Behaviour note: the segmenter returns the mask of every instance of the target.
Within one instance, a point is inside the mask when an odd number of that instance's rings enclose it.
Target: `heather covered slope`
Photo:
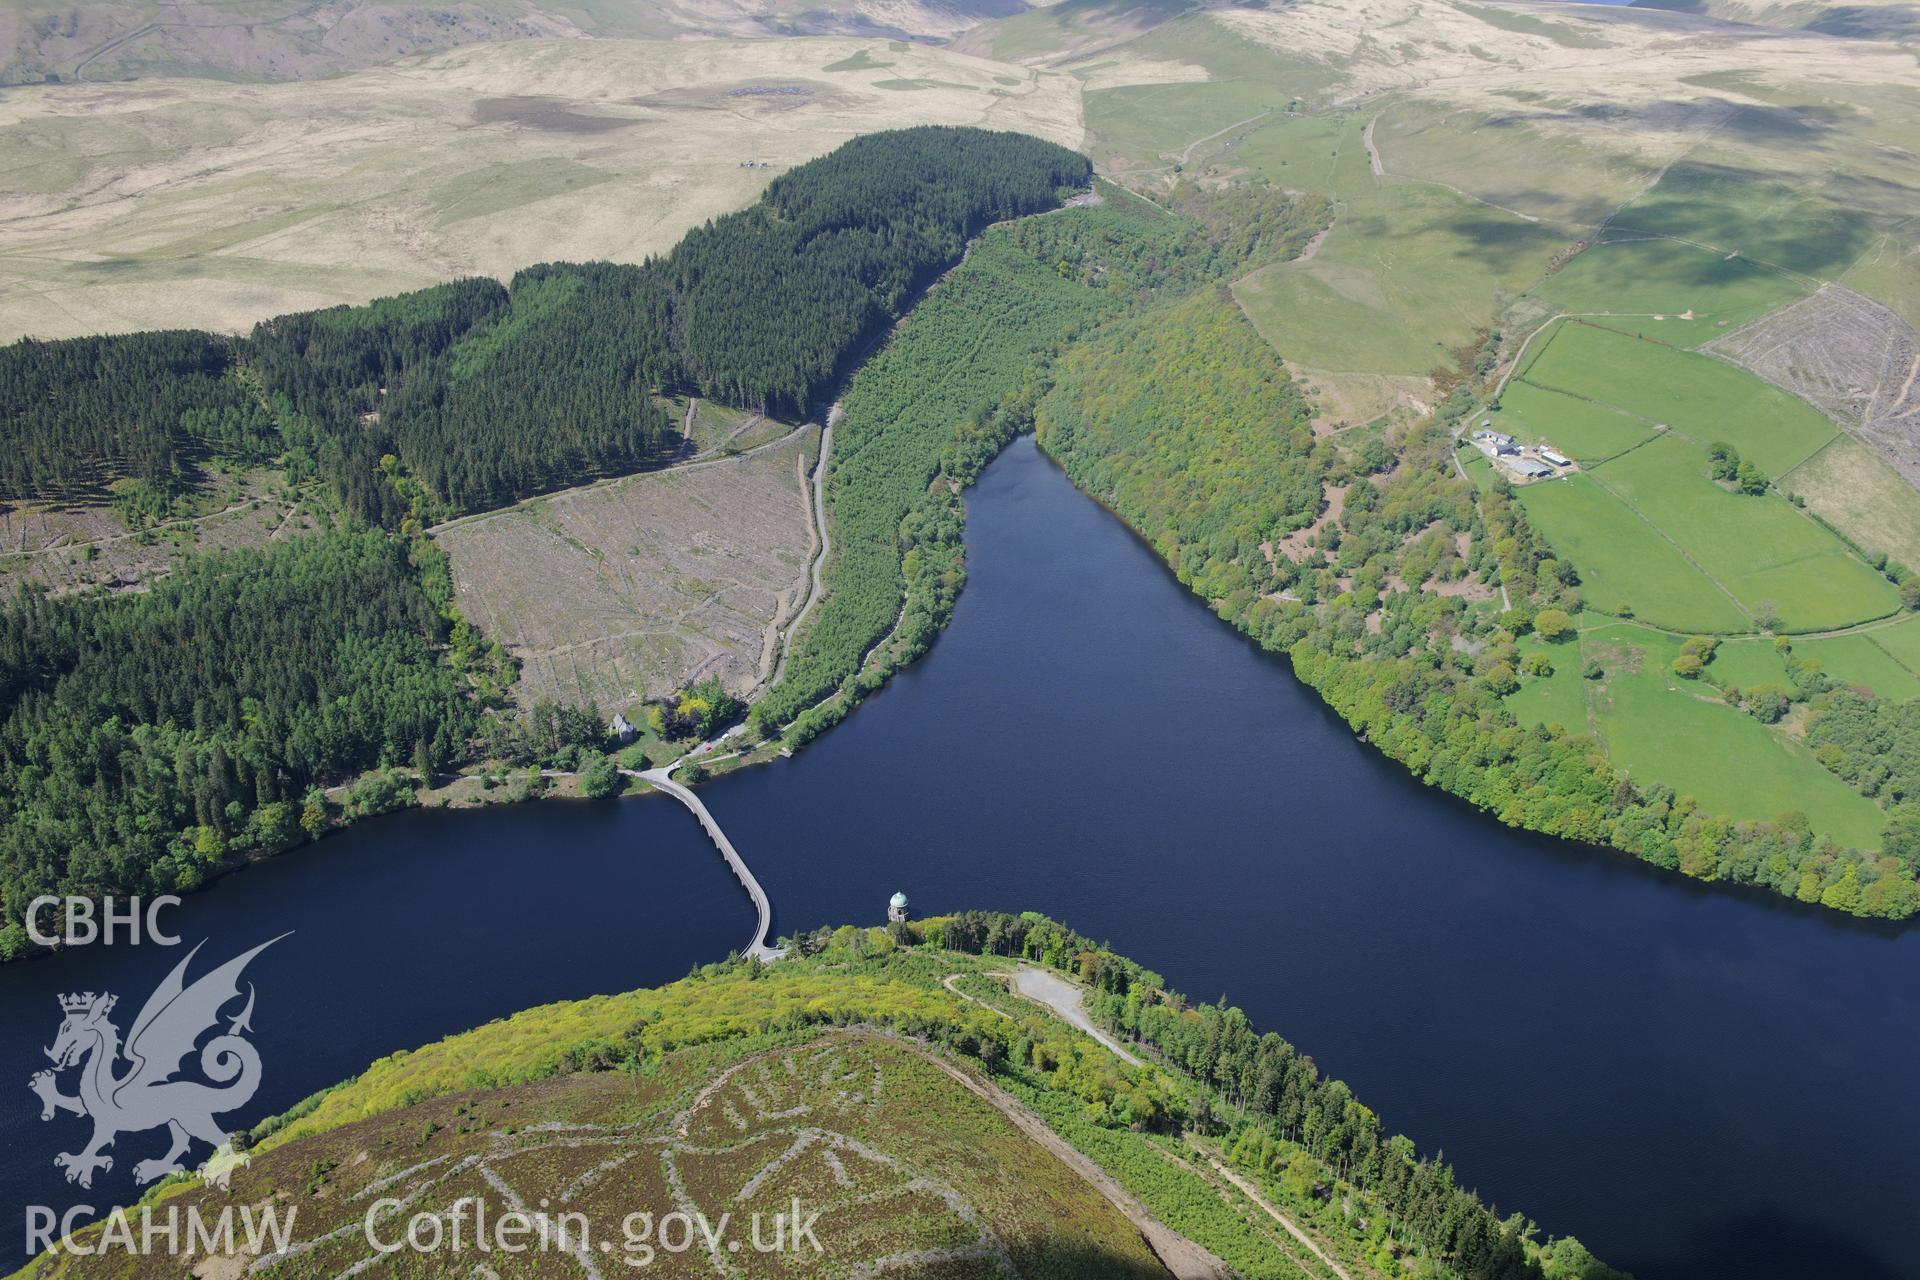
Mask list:
[[[198,1272],[329,1277],[372,1257],[374,1275],[423,1274],[412,1254],[375,1257],[361,1224],[376,1197],[404,1200],[406,1213],[450,1211],[456,1199],[477,1197],[492,1220],[516,1203],[579,1214],[573,1232],[627,1255],[629,1213],[731,1213],[737,1231],[757,1212],[815,1208],[821,1252],[798,1264],[743,1248],[721,1254],[729,1275],[1118,1276],[1368,1277],[1607,1277],[1615,1275],[1567,1238],[1543,1247],[1457,1188],[1445,1164],[1422,1158],[1279,1036],[1255,1034],[1238,1010],[1189,1004],[1148,971],[1041,917],[968,914],[884,930],[847,927],[794,939],[794,954],[766,969],[744,961],[709,967],[667,987],[538,1008],[375,1065],[254,1131],[252,1163],[234,1173],[231,1197],[180,1177],[149,1199],[175,1207],[274,1204],[296,1212],[290,1247],[272,1258],[238,1249],[231,1260],[199,1259]],[[1128,1056],[1117,1054],[1009,984],[1018,971],[1054,970]],[[111,1256],[41,1258],[22,1276],[175,1275],[157,1261]],[[712,1275],[708,1253],[655,1250],[648,1273]],[[540,1261],[486,1259],[501,1274],[549,1274]],[[427,1260],[432,1275],[469,1269],[444,1254]],[[376,1214],[381,1241],[403,1220]]]

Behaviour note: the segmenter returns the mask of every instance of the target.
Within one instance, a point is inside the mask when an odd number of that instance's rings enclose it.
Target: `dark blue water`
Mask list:
[[[1514,833],[1417,784],[1364,747],[1287,673],[1202,609],[1131,536],[1021,441],[990,469],[971,497],[971,579],[951,627],[926,659],[796,759],[713,782],[702,793],[774,898],[777,931],[882,918],[887,895],[903,888],[923,913],[972,906],[1045,910],[1132,954],[1199,999],[1226,993],[1264,1027],[1282,1031],[1425,1149],[1443,1148],[1467,1184],[1647,1277],[1910,1276],[1920,1255],[1920,1099],[1920,933],[1876,931],[1787,903],[1701,887],[1612,855]],[[266,1113],[386,1052],[538,1001],[659,981],[745,941],[752,910],[681,808],[651,799],[382,820],[226,882],[175,913],[230,954],[289,927],[301,931],[257,961]],[[0,1081],[25,1079],[58,1017],[56,991],[90,986],[144,994],[175,957],[149,947],[0,970]],[[46,1162],[81,1136],[71,1116],[42,1126],[27,1091],[0,1085],[1,1204],[63,1190]],[[103,1182],[127,1195],[126,1172],[149,1137]]]

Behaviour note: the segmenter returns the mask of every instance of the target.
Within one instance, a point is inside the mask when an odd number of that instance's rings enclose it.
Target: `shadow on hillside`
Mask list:
[[[1920,5],[1899,4],[1873,7],[1851,6],[1837,6],[1827,10],[1803,29],[1833,36],[1860,39],[1909,40],[1920,36]]]
[[[1109,1248],[1085,1239],[1055,1236],[1030,1249],[1022,1249],[1017,1242],[1010,1248],[1018,1274],[1059,1277],[1063,1280],[1167,1280],[1168,1272],[1165,1267],[1148,1263],[1133,1255],[1121,1255]]]

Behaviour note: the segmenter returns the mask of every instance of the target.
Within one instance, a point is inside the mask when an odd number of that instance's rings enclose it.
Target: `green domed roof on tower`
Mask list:
[[[895,892],[890,899],[890,906],[897,908],[906,908],[909,904],[907,897],[903,892]]]

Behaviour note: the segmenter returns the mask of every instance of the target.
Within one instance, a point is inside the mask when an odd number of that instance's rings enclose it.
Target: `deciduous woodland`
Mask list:
[[[1503,702],[1522,664],[1518,637],[1545,642],[1537,662],[1567,661],[1552,650],[1571,636],[1580,600],[1577,566],[1552,552],[1505,485],[1476,496],[1453,467],[1454,425],[1474,399],[1469,379],[1481,353],[1467,350],[1454,394],[1431,420],[1408,429],[1395,449],[1341,448],[1309,431],[1300,394],[1228,296],[1211,288],[1148,308],[1085,339],[1056,365],[1054,388],[1037,406],[1039,440],[1077,482],[1123,516],[1220,615],[1277,652],[1365,738],[1426,781],[1490,811],[1506,824],[1616,848],[1693,877],[1749,884],[1867,917],[1904,918],[1920,908],[1912,810],[1899,806],[1880,850],[1863,852],[1814,833],[1804,815],[1734,822],[1656,780],[1629,779],[1590,736],[1555,725],[1521,726]],[[1906,713],[1834,692],[1816,710],[1812,735],[1821,759],[1872,796],[1905,800]],[[1322,483],[1342,494],[1337,510],[1321,496]],[[1501,608],[1493,593],[1504,586],[1511,608]]]
[[[668,256],[639,266],[552,264],[523,270],[510,284],[468,279],[373,303],[280,317],[237,339],[184,331],[13,345],[0,351],[0,498],[70,500],[137,493],[143,510],[192,488],[205,461],[280,465],[293,480],[321,477],[332,491],[338,531],[258,551],[197,557],[146,595],[54,598],[23,591],[0,615],[0,950],[18,950],[25,904],[41,892],[158,892],[191,887],[246,854],[283,847],[328,822],[324,787],[382,767],[410,767],[423,776],[516,736],[493,715],[508,663],[454,613],[444,560],[419,530],[435,518],[667,459],[679,436],[655,397],[680,390],[789,415],[809,411],[851,361],[986,224],[1050,207],[1091,176],[1085,157],[1027,136],[968,129],[920,128],[867,136],[773,181],[759,204],[696,229]]]

